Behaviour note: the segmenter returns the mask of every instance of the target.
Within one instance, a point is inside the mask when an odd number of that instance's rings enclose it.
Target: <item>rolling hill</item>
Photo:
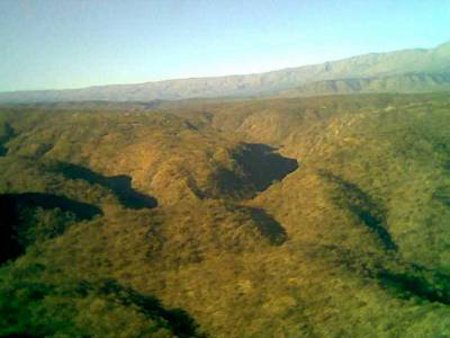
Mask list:
[[[100,102],[0,105],[0,220],[2,246],[0,268],[0,337],[409,337],[447,337],[450,332],[450,206],[449,202],[450,182],[450,101],[448,93],[342,95],[301,98],[270,98],[230,101],[213,99],[147,103],[122,103]],[[438,55],[440,50],[400,52],[389,56],[368,56],[352,60],[357,65],[368,59],[375,61],[363,74],[389,72],[375,65],[378,58],[417,60],[415,55]]]

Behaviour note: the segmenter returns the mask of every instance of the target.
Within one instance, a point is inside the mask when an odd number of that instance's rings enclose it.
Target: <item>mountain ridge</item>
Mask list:
[[[6,92],[0,93],[0,103],[29,102],[89,101],[93,100],[110,101],[135,101],[174,100],[207,97],[233,97],[272,96],[304,86],[309,86],[308,90],[296,91],[296,96],[309,96],[347,93],[396,91],[405,93],[419,91],[450,90],[450,77],[445,74],[450,74],[450,41],[431,49],[407,49],[384,53],[370,53],[334,61],[328,61],[323,63],[282,69],[262,73],[209,77],[197,77],[182,79],[174,79],[133,84],[117,84],[93,86],[74,89],[22,91]],[[368,89],[364,85],[356,90],[323,90],[319,87],[312,89],[311,84],[323,81],[331,81],[355,79],[363,80],[367,78],[377,79],[380,84],[387,77],[399,77],[400,83],[402,77],[412,73],[419,73],[431,77],[444,74],[443,79],[432,83],[423,82],[421,86],[405,83],[397,85],[391,83],[390,87],[370,85]],[[418,78],[416,82],[422,80]]]

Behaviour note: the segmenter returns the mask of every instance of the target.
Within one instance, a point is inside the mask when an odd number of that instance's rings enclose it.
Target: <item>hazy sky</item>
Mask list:
[[[114,83],[131,83],[167,79],[257,72],[326,61],[364,53],[419,47],[429,48],[450,40],[450,0],[366,0],[353,1],[299,0],[295,1],[255,0],[152,0],[0,0],[0,91],[31,89],[67,88]]]

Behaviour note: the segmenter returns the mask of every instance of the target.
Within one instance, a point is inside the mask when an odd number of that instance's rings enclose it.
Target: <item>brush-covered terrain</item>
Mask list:
[[[177,102],[129,103],[70,103],[5,105],[0,108],[0,337],[418,337],[450,337],[450,101],[448,93],[411,95],[382,94],[231,101],[197,100]]]

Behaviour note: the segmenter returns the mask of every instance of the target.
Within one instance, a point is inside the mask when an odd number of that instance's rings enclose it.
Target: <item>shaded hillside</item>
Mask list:
[[[82,336],[109,337],[116,336],[119,330],[122,336],[132,337],[143,335],[154,337],[172,337],[176,336],[181,338],[204,337],[198,330],[198,326],[192,318],[182,309],[166,309],[157,298],[151,295],[140,293],[133,289],[122,285],[113,279],[108,279],[68,281],[63,285],[57,283],[45,282],[32,283],[31,279],[36,279],[43,271],[45,267],[41,265],[30,265],[17,270],[18,273],[26,274],[29,279],[25,282],[20,282],[20,278],[9,286],[2,283],[0,290],[6,299],[0,304],[0,310],[2,314],[0,321],[0,333],[2,337],[28,337],[59,336],[78,337]],[[21,313],[26,318],[16,317],[18,308]],[[97,316],[103,320],[96,321]]]
[[[68,163],[61,162],[56,165],[55,170],[61,172],[67,179],[80,179],[86,181],[91,184],[97,184],[105,187],[111,190],[117,197],[124,207],[135,209],[146,208],[152,208],[157,206],[157,201],[152,197],[135,191],[131,186],[131,178],[125,175],[110,177],[105,177],[84,167]]]
[[[0,225],[1,241],[0,264],[17,257],[24,253],[27,246],[31,245],[37,241],[43,241],[63,234],[67,227],[73,222],[92,218],[103,213],[100,209],[87,203],[82,203],[62,196],[40,193],[24,193],[22,194],[0,194]],[[51,212],[44,211],[49,209]]]
[[[0,156],[5,156],[7,152],[7,148],[5,145],[7,142],[15,136],[15,133],[12,127],[6,122],[4,122],[0,124]]]
[[[450,60],[450,43],[445,43],[433,49],[415,49],[398,51],[387,53],[374,53],[321,64],[291,68],[259,74],[239,75],[220,77],[184,79],[126,85],[99,86],[79,89],[32,91],[0,93],[0,102],[50,102],[73,101],[137,101],[170,100],[205,97],[233,97],[270,96],[288,90],[289,95],[301,95],[342,94],[357,92],[427,92],[435,90],[448,90],[450,85],[448,76]]]
[[[226,196],[240,199],[253,197],[259,192],[263,191],[276,182],[280,181],[299,167],[297,160],[281,156],[279,153],[275,152],[276,149],[266,144],[257,144],[243,143],[231,151],[230,157],[232,164],[231,168],[223,167],[218,168],[212,175],[210,184],[212,188],[209,193],[215,197]]]

